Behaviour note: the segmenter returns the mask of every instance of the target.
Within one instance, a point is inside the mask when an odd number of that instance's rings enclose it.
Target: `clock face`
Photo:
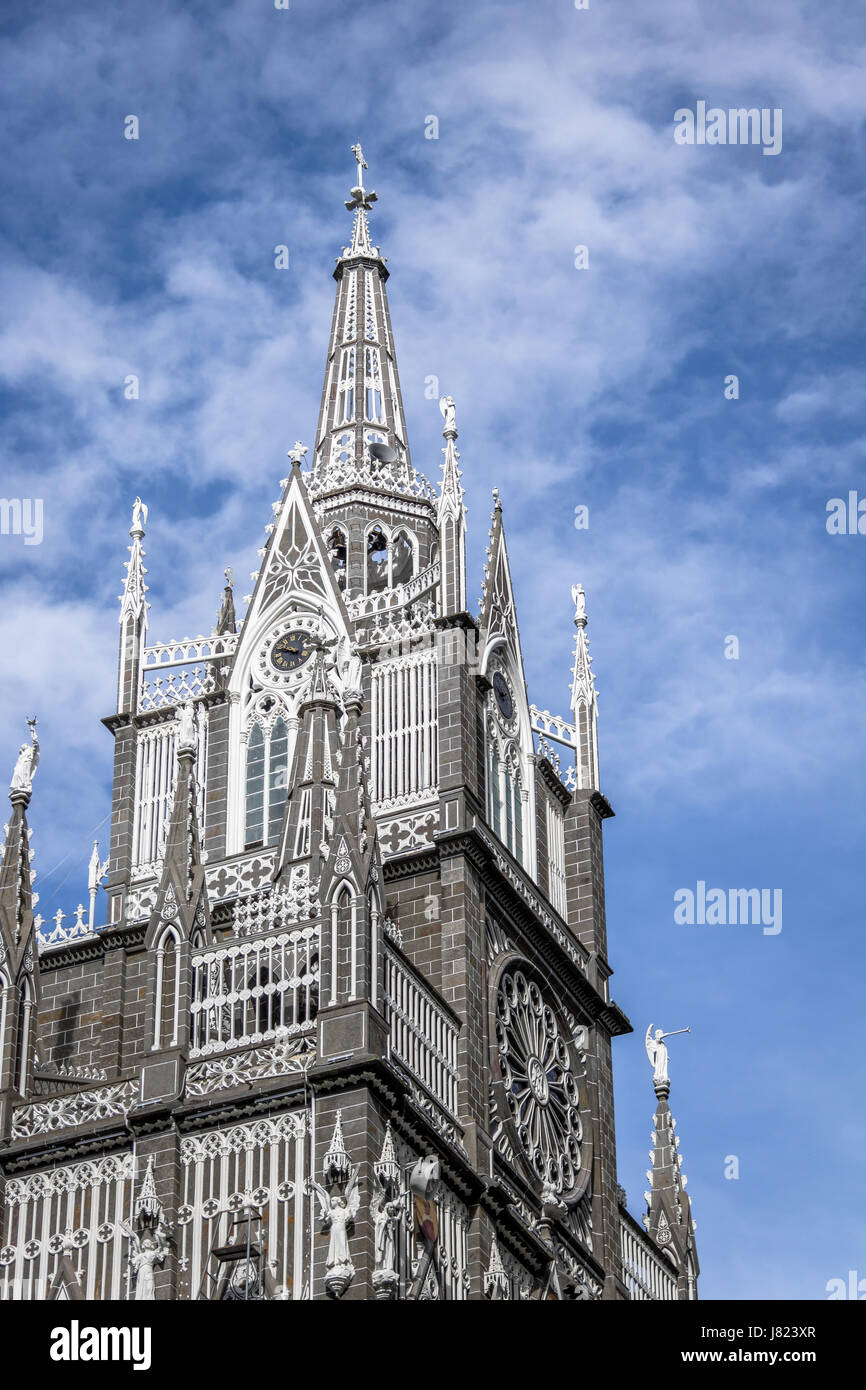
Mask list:
[[[506,720],[510,720],[513,714],[514,708],[512,695],[507,681],[503,675],[498,671],[493,674],[492,686],[497,705],[502,715]]]
[[[283,675],[295,671],[309,659],[313,651],[309,633],[301,629],[294,629],[281,636],[274,644],[270,654],[270,659],[274,669]]]

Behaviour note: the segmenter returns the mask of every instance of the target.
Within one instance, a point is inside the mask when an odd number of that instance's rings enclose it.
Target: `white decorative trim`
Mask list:
[[[46,1100],[17,1107],[12,1112],[12,1139],[28,1138],[60,1129],[78,1127],[127,1113],[138,1098],[138,1082],[126,1081],[98,1089],[74,1092]]]
[[[186,1078],[185,1093],[189,1096],[201,1096],[232,1087],[283,1075],[305,1072],[315,1059],[314,1038],[291,1038],[287,1036],[278,1038],[271,1046],[251,1049],[197,1063],[189,1067]]]

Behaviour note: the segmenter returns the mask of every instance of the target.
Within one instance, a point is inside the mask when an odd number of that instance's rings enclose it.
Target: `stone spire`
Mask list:
[[[443,436],[445,440],[443,474],[437,516],[440,538],[441,573],[440,584],[440,617],[466,612],[466,514],[456,441],[458,436],[454,399],[446,395],[440,399],[439,406],[444,419]]]
[[[7,828],[0,878],[0,937],[3,947],[0,963],[15,965],[24,952],[33,918],[32,906],[29,831],[26,818],[26,809],[30,796],[13,790],[10,794],[12,809]]]
[[[365,160],[359,143],[351,148],[357,162],[357,181],[345,206],[355,214],[351,244],[342,251],[334,271],[337,291],[310,483],[312,496],[326,495],[349,484],[363,484],[380,491],[434,500],[435,492],[411,465],[385,284],[389,274],[383,257],[371,241],[367,216],[377,195],[364,187]]]
[[[314,648],[313,664],[306,691],[299,709],[299,726],[274,873],[274,880],[300,887],[302,875],[312,896],[317,890],[328,853],[334,814],[339,746],[338,722],[341,712],[340,701],[327,669],[327,657],[331,645],[320,636],[310,636],[309,645]]]
[[[214,635],[234,634],[237,630],[237,624],[233,590],[234,581],[232,567],[227,567],[224,572],[225,582],[222,601],[218,617]]]
[[[696,1227],[691,1214],[690,1200],[686,1192],[687,1178],[682,1169],[679,1138],[675,1136],[676,1122],[669,1108],[670,1081],[667,1072],[667,1049],[664,1042],[666,1035],[657,1029],[655,1037],[651,1025],[647,1032],[647,1052],[654,1067],[653,1084],[657,1102],[653,1123],[650,1155],[651,1167],[646,1173],[651,1188],[644,1194],[648,1209],[642,1221],[650,1237],[669,1257],[677,1277],[679,1298],[697,1298],[696,1284],[699,1268],[694,1235]]]
[[[148,589],[144,579],[147,571],[143,563],[145,552],[142,545],[148,514],[148,507],[137,496],[133,508],[130,535],[132,543],[129,549],[130,559],[125,563],[126,575],[123,593],[120,597],[121,609],[119,619],[121,629],[119,659],[117,712],[122,713],[136,713],[140,674],[146,637],[148,604],[145,597]]]
[[[26,816],[39,749],[35,718],[28,721],[32,742],[21,746],[9,793],[11,808],[0,870],[0,984],[5,1004],[0,1014],[0,1141],[6,1137],[11,1103],[15,1096],[26,1096],[29,1091],[36,1046],[39,993],[36,928],[34,919],[29,831]]]
[[[586,633],[587,621],[585,595],[582,585],[572,586],[572,598],[575,604],[574,622],[576,630],[572,676],[571,703],[576,731],[576,785],[578,789],[599,790],[597,726],[597,695]]]
[[[349,1177],[351,1170],[351,1163],[345,1145],[342,1126],[342,1110],[337,1108],[334,1128],[330,1143],[324,1157],[322,1173],[325,1183],[330,1186],[335,1186],[345,1184]]]

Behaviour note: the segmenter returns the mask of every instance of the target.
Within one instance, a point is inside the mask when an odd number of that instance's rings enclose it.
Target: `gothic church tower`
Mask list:
[[[467,609],[466,531],[455,402],[444,396],[441,480],[435,487],[412,465],[381,255],[371,239],[364,156],[357,145],[351,240],[339,258],[321,407],[313,446],[294,445],[242,621],[238,621],[230,571],[212,635],[150,642],[143,560],[147,508],[136,499],[121,612],[116,712],[105,720],[116,748],[109,860],[92,864],[92,900],[104,880],[106,916],[48,930],[32,912],[26,819],[33,769],[14,792],[0,879],[0,1217],[0,1297],[170,1298],[408,1300],[694,1298],[694,1231],[664,1092],[654,1123],[657,1157],[646,1230],[626,1212],[617,1180],[611,1046],[632,1027],[610,996],[601,827],[612,811],[600,789],[595,685],[587,647],[585,594],[574,588],[576,638],[570,720],[530,703],[501,499],[495,494],[479,611]]]

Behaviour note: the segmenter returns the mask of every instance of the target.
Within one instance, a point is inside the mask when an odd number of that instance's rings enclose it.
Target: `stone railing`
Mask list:
[[[656,1300],[676,1300],[678,1296],[676,1275],[668,1263],[628,1214],[620,1211],[620,1222],[622,1277],[628,1290],[630,1299],[639,1301]]]
[[[291,1038],[314,1032],[319,990],[319,927],[309,926],[259,938],[251,937],[226,945],[195,952],[192,957],[193,985],[191,1012],[191,1058],[204,1057],[278,1038]]]
[[[390,1031],[391,1053],[452,1116],[456,1116],[458,1076],[457,1053],[458,1027],[415,972],[394,950],[386,946],[385,971],[385,992]]]
[[[142,666],[145,671],[161,668],[191,665],[198,662],[218,660],[232,655],[237,645],[238,638],[236,633],[229,633],[218,636],[187,638],[147,646],[144,650]]]
[[[348,601],[347,606],[352,618],[361,619],[379,615],[387,611],[402,608],[430,591],[440,582],[440,562],[436,561],[407,582],[394,588],[356,597]]]
[[[170,668],[165,676],[159,675],[152,680],[142,679],[138,702],[138,712],[143,713],[175,706],[212,692],[216,687],[216,679],[211,662],[192,666]]]

